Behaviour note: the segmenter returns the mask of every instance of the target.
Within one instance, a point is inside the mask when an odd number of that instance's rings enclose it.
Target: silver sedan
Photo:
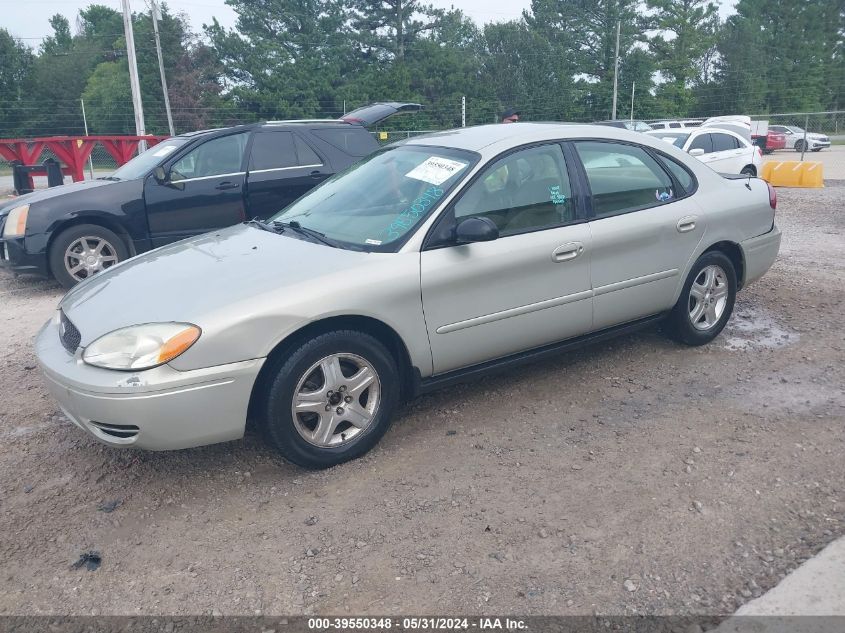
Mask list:
[[[717,336],[730,318],[737,292],[762,276],[775,260],[780,244],[774,189],[754,177],[726,178],[658,138],[603,126],[525,123],[460,129],[413,139],[373,154],[283,209],[268,222],[253,221],[162,247],[124,262],[81,283],[63,298],[54,318],[37,335],[37,354],[50,390],[71,422],[106,444],[163,451],[241,438],[248,417],[257,420],[271,443],[290,461],[308,467],[328,467],[364,454],[384,435],[400,402],[440,386],[665,320],[678,342],[700,346]]]

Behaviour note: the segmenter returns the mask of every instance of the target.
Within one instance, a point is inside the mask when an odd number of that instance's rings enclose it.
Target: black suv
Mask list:
[[[356,110],[337,120],[274,121],[184,134],[165,140],[130,161],[108,177],[33,192],[0,205],[0,263],[14,271],[50,275],[68,287],[128,257],[171,242],[253,218],[268,218],[328,177],[344,169],[378,148],[378,144],[366,127],[399,112],[418,111],[421,105],[405,103],[378,103]]]

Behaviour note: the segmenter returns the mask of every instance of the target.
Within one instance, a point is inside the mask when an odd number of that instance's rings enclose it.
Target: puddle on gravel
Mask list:
[[[756,348],[779,348],[796,342],[799,338],[799,334],[782,326],[765,310],[749,307],[745,307],[735,311],[724,332],[726,338],[725,347],[732,350],[746,350]]]

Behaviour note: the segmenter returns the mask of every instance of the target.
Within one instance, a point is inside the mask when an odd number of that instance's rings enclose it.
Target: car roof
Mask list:
[[[336,119],[297,119],[293,120],[265,121],[260,122],[182,133],[172,138],[184,138],[193,139],[202,136],[207,136],[230,133],[234,131],[247,131],[256,129],[288,127],[295,128],[311,127],[317,125],[321,128],[327,128],[340,127],[346,129],[355,128],[365,129],[360,126]]]
[[[397,145],[425,146],[437,146],[468,150],[485,154],[497,152],[510,148],[541,141],[575,139],[596,139],[619,140],[646,145],[660,146],[641,133],[622,128],[595,124],[543,122],[522,122],[506,124],[490,124],[456,129],[419,136],[398,142]]]

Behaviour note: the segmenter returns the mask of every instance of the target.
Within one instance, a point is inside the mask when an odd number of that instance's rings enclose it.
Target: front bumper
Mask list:
[[[817,149],[821,149],[830,147],[831,143],[829,139],[808,139],[808,145],[811,150]]]
[[[773,226],[772,230],[767,233],[744,241],[740,243],[743,256],[744,268],[744,276],[742,285],[743,289],[760,278],[767,272],[774,262],[778,254],[781,241],[781,233],[777,226]]]
[[[48,271],[47,258],[45,253],[30,254],[26,249],[23,237],[2,239],[4,238],[0,237],[0,267],[20,273],[31,273],[46,277],[48,276]],[[2,235],[2,229],[0,226],[0,235]]]
[[[64,413],[74,424],[102,442],[115,447],[134,447],[151,450],[167,450],[187,448],[237,439],[243,436],[251,391],[265,359],[256,359],[196,370],[180,372],[167,365],[135,373],[102,369],[85,364],[81,359],[81,348],[73,356],[61,345],[56,320],[52,318],[36,336],[36,354],[45,377],[46,385]]]

